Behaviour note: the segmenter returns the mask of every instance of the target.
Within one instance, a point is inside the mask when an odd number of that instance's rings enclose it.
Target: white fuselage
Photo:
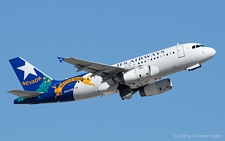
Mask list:
[[[215,50],[209,47],[205,47],[200,44],[196,43],[189,43],[187,44],[182,44],[174,46],[161,50],[141,56],[128,60],[112,65],[114,66],[124,68],[127,70],[131,70],[137,68],[141,66],[151,66],[151,73],[156,75],[150,75],[143,77],[136,81],[132,82],[126,83],[126,85],[133,89],[136,89],[140,87],[145,85],[150,84],[158,80],[167,75],[181,71],[186,70],[190,67],[194,66],[197,64],[201,64],[205,62],[211,58],[215,55]],[[79,100],[94,97],[101,95],[106,95],[111,94],[118,93],[118,88],[119,82],[117,78],[109,80],[105,82],[102,82],[102,78],[99,76],[93,76],[91,81],[96,87],[82,84],[84,83],[77,83],[74,88],[73,94],[75,100]],[[87,77],[90,74],[86,74]],[[77,86],[80,89],[76,89]]]

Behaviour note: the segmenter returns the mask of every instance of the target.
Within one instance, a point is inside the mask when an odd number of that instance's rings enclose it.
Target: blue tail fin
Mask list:
[[[43,82],[46,82],[46,80],[51,81],[52,79],[47,75],[25,60],[24,59],[20,57],[17,57],[9,60],[20,82],[24,90],[31,91],[37,91],[40,87]]]

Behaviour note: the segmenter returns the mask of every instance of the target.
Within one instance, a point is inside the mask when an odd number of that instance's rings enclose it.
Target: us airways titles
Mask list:
[[[146,61],[144,60],[149,59],[153,57],[156,57],[165,53],[165,52],[166,51],[163,50],[159,51],[145,55],[141,56],[137,58],[136,58],[126,61],[116,64],[117,68],[118,67],[125,65],[123,66],[128,65],[129,65],[129,64],[141,61]]]
[[[30,81],[23,81],[22,84],[23,85],[27,86],[30,85],[34,84],[38,82],[43,78],[40,77],[38,77]]]

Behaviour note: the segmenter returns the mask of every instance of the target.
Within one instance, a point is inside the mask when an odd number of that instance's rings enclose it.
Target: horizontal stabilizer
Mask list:
[[[41,93],[36,92],[32,91],[16,90],[9,90],[11,91],[7,91],[10,93],[20,97],[26,98],[30,98],[39,96]]]

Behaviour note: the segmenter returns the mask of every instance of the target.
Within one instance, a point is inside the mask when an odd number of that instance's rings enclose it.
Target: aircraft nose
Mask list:
[[[212,57],[216,54],[216,50],[212,48],[209,48],[209,53],[210,57]]]

